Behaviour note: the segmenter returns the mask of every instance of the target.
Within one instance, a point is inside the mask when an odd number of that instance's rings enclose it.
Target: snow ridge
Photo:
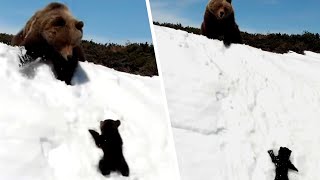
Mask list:
[[[48,65],[32,66],[22,70],[18,68],[19,61],[18,57],[21,52],[18,47],[12,47],[0,43],[0,81],[2,85],[0,92],[0,125],[1,129],[0,136],[0,170],[1,168],[0,179],[38,180],[71,180],[106,179],[96,169],[103,152],[96,147],[87,129],[94,129],[98,130],[99,122],[105,119],[121,119],[119,130],[124,143],[123,150],[130,169],[130,176],[126,178],[114,173],[108,178],[113,180],[128,179],[136,180],[163,179],[178,179],[179,175],[176,168],[174,148],[172,138],[168,135],[170,130],[168,127],[169,121],[166,117],[164,106],[165,102],[161,90],[159,77],[145,77],[123,73],[98,65],[86,62],[81,62],[73,80],[74,86],[68,86],[63,82],[55,79]]]
[[[158,26],[154,26],[168,104],[173,130],[180,171],[182,179],[209,179],[232,180],[238,179],[249,180],[267,180],[274,179],[274,166],[266,150],[272,149],[277,152],[280,146],[285,146],[292,149],[291,161],[299,168],[299,173],[289,172],[289,180],[313,180],[319,177],[317,171],[320,167],[320,156],[318,152],[320,139],[319,126],[320,108],[320,55],[312,52],[307,52],[303,55],[292,52],[285,54],[278,54],[264,51],[245,45],[233,44],[227,49],[221,41],[207,39],[206,37],[192,34],[182,31]]]

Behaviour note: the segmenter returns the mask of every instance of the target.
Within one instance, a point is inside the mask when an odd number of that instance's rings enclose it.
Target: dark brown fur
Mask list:
[[[66,82],[66,84],[71,84],[71,80],[79,61],[83,61],[85,60],[81,45],[83,22],[75,19],[67,7],[60,3],[51,3],[43,9],[36,12],[30,19],[25,26],[12,40],[12,45],[24,46],[27,51],[27,55],[34,59],[41,57],[46,61],[53,64],[54,73],[58,79]]]
[[[221,36],[225,37],[224,38],[223,40],[225,44],[226,45],[230,45],[232,43],[242,43],[242,40],[238,26],[235,21],[235,18],[233,8],[231,4],[231,0],[210,0],[206,7],[205,13],[204,15],[204,19],[201,26],[201,34],[204,35],[209,38],[213,39],[217,39]]]

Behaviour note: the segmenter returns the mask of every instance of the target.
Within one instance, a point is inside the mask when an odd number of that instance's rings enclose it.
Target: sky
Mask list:
[[[58,2],[62,2],[68,6],[74,16],[78,19],[83,21],[85,25],[84,28],[84,39],[91,40],[100,43],[115,43],[124,44],[128,42],[152,42],[151,34],[145,0],[85,0],[81,1],[69,0],[58,0]],[[6,0],[0,0],[0,33],[4,33],[15,34],[22,29],[27,21],[37,10],[41,9],[51,2],[50,0],[16,0],[12,1]]]
[[[233,0],[232,3],[235,10],[236,21],[242,31],[246,31],[252,33],[274,33],[276,32],[292,34],[300,34],[307,31],[314,33],[320,33],[320,0]],[[175,23],[178,22],[185,26],[200,27],[203,17],[204,11],[208,0],[150,0],[151,8],[151,13],[152,11],[154,21]]]

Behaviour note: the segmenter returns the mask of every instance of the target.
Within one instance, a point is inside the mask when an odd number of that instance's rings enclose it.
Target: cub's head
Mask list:
[[[41,35],[46,41],[49,44],[67,60],[73,57],[73,48],[80,45],[83,34],[83,29],[84,23],[74,18],[71,13],[65,5],[58,3],[51,3],[45,8],[41,11],[39,11],[39,20],[41,24],[40,27],[40,31]]]
[[[280,147],[279,151],[278,152],[278,156],[280,160],[285,160],[285,161],[289,160],[290,156],[292,151],[289,149],[285,147]]]
[[[115,120],[107,119],[108,120],[100,121],[100,125],[101,133],[104,134],[113,133],[119,130],[118,129],[118,128],[120,125],[121,124],[119,120]]]
[[[210,0],[206,8],[219,20],[225,19],[229,17],[229,16],[234,14],[234,12],[233,8],[231,4],[231,0]]]

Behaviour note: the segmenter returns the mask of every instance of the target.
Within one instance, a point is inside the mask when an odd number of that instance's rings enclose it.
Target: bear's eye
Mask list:
[[[233,0],[225,0],[231,4],[231,1]]]
[[[61,17],[57,17],[52,23],[53,26],[64,26],[66,24],[65,20]]]
[[[228,14],[229,9],[228,8],[224,8],[225,15],[226,14]]]

